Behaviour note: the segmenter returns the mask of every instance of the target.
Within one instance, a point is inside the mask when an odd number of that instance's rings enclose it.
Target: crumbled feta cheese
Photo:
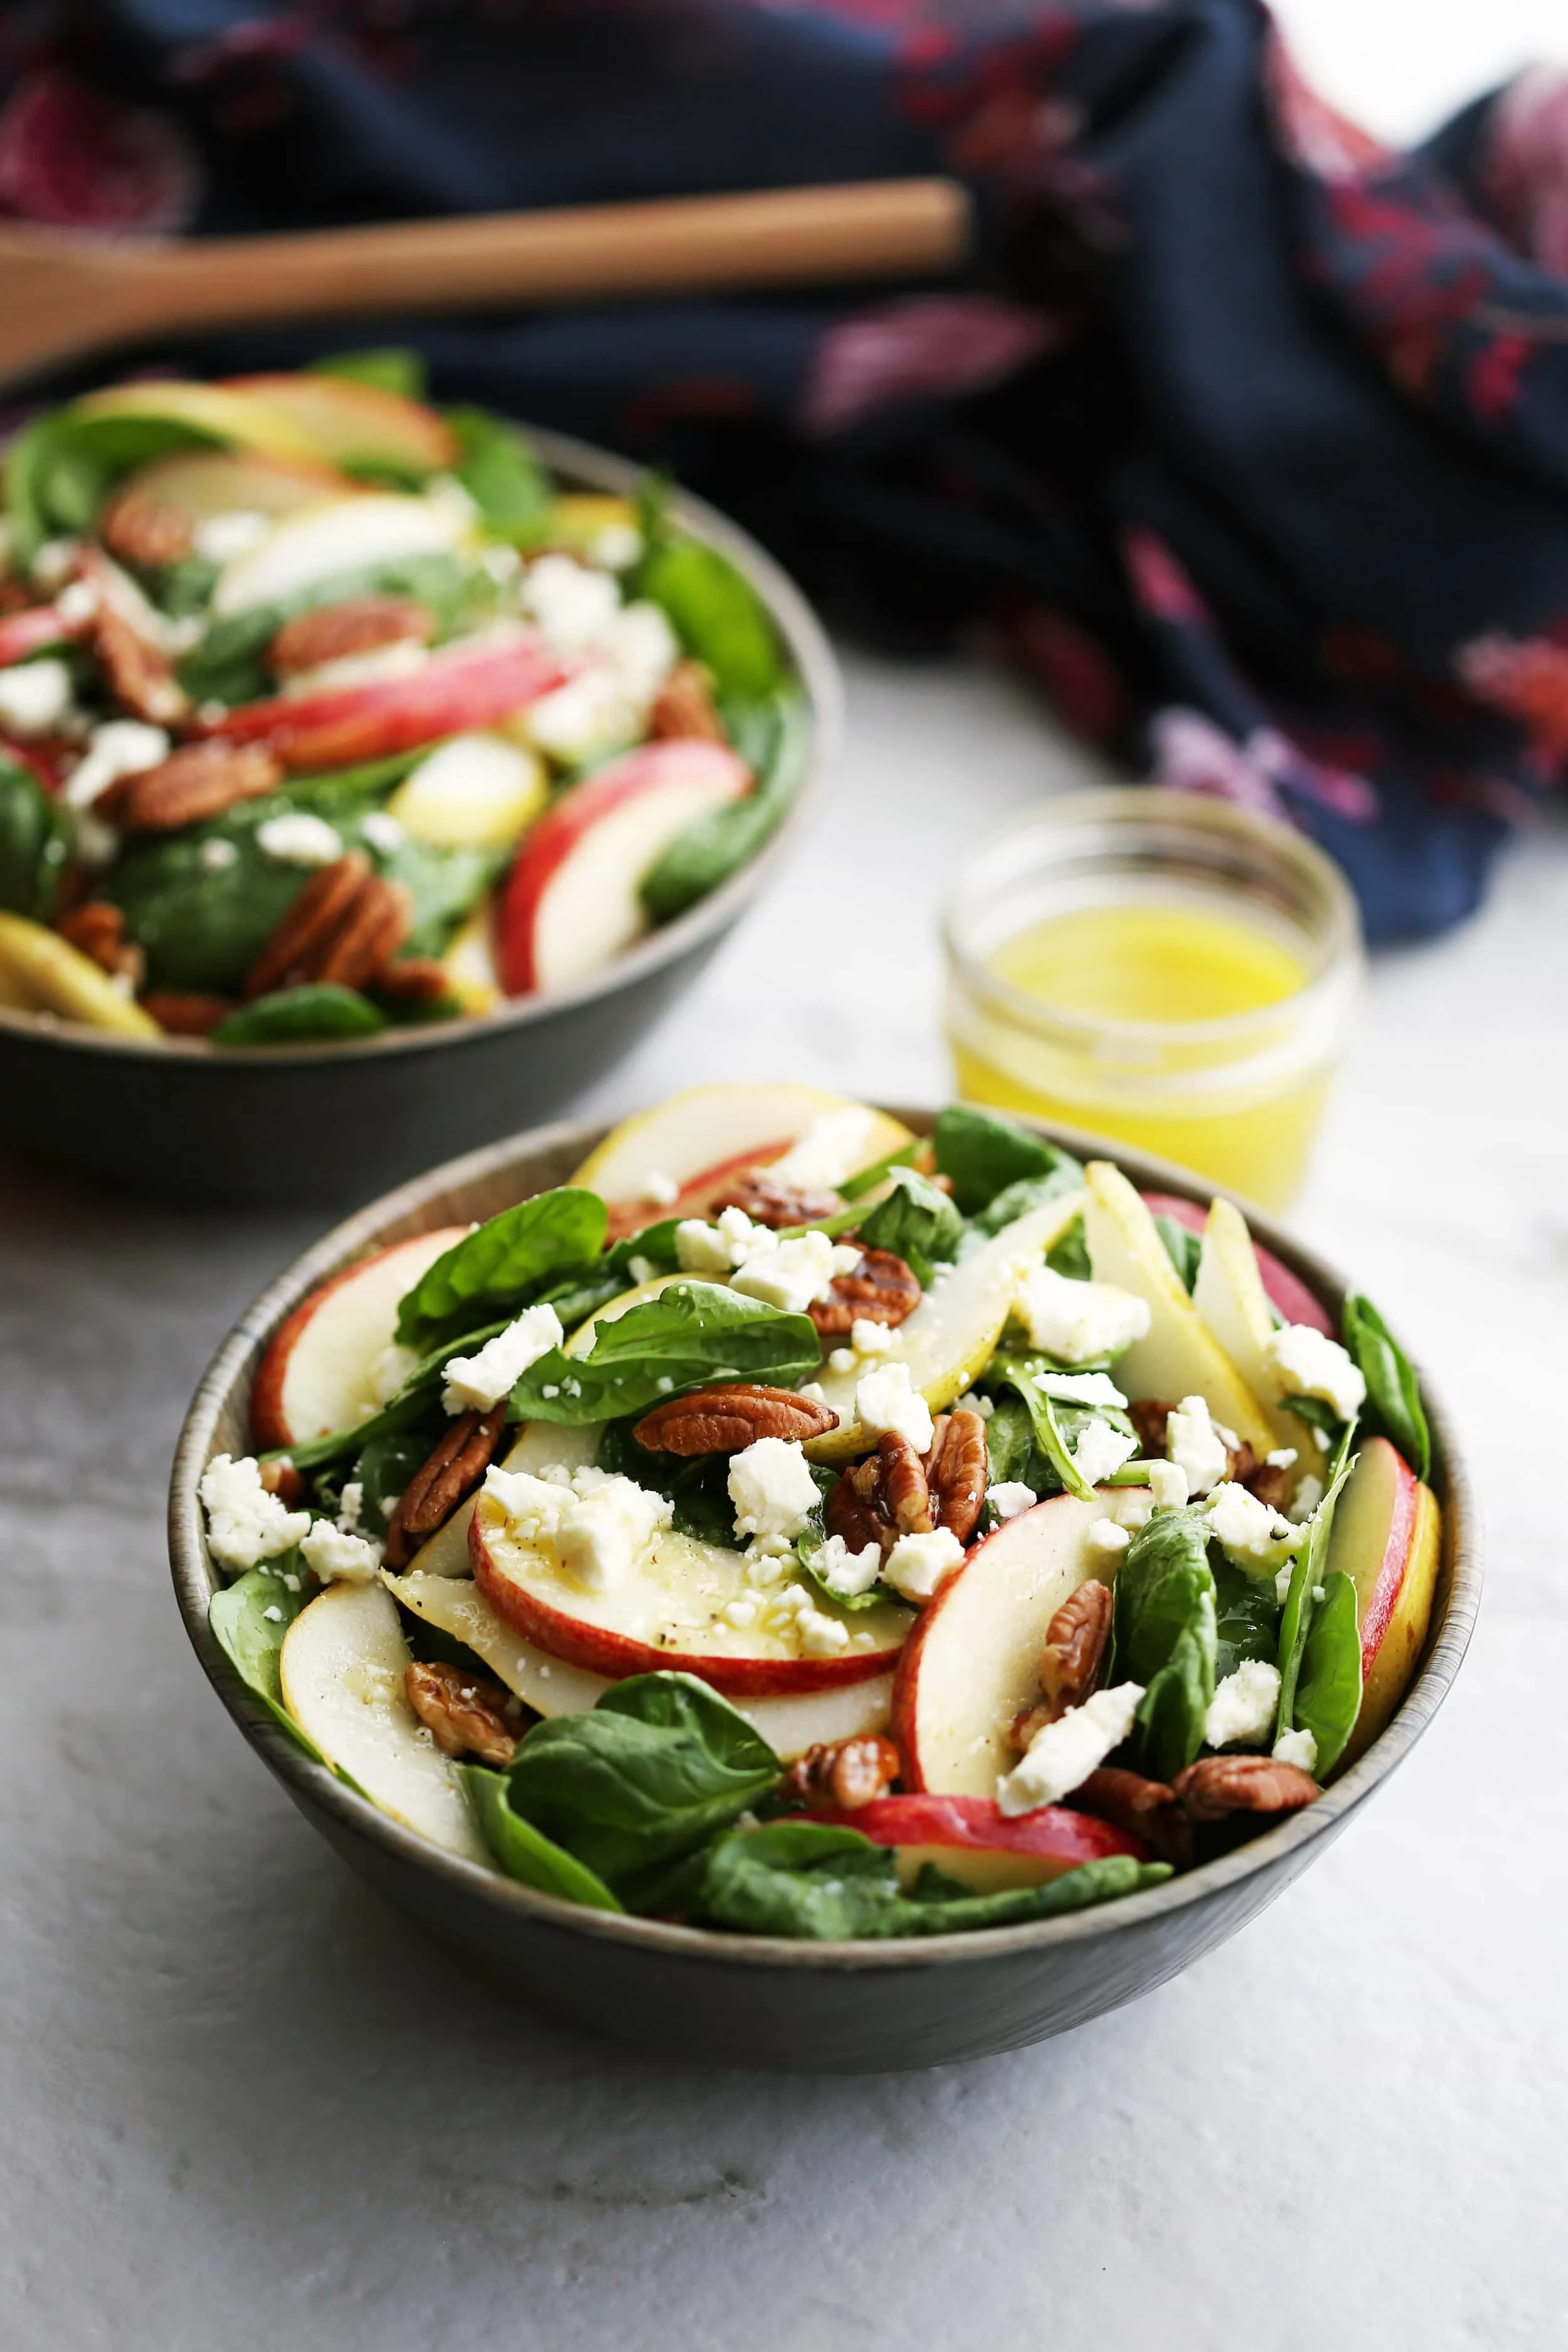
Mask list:
[[[738,1537],[795,1538],[820,1500],[818,1490],[800,1444],[765,1436],[742,1450],[731,1458],[727,1483]]]
[[[622,594],[616,580],[565,553],[551,551],[529,565],[520,595],[522,607],[553,651],[563,653],[578,650],[596,639],[620,610]]]
[[[595,535],[589,544],[589,553],[595,563],[610,571],[620,572],[628,570],[639,561],[644,548],[643,536],[635,525],[622,520],[605,524]]]
[[[1033,1345],[1061,1362],[1072,1364],[1117,1356],[1147,1333],[1151,1320],[1148,1302],[1113,1285],[1073,1280],[1043,1265],[1033,1268],[1021,1284],[1017,1307]]]
[[[939,1528],[931,1532],[904,1535],[895,1543],[881,1569],[882,1580],[909,1601],[921,1602],[930,1600],[964,1559],[963,1546],[950,1528]]]
[[[1281,1679],[1278,1666],[1267,1661],[1247,1660],[1218,1684],[1205,1716],[1205,1738],[1208,1746],[1216,1749],[1231,1745],[1257,1747],[1265,1743],[1271,1731],[1278,1706]]]
[[[1290,1523],[1243,1486],[1227,1481],[1215,1488],[1210,1497],[1206,1524],[1233,1564],[1251,1573],[1277,1570],[1284,1559],[1299,1548],[1306,1533],[1306,1528]]]
[[[382,1561],[382,1546],[357,1534],[345,1531],[326,1519],[317,1520],[300,1542],[301,1558],[323,1583],[338,1580],[366,1584],[374,1580]]]
[[[1310,1325],[1288,1325],[1273,1332],[1265,1344],[1265,1358],[1278,1383],[1279,1395],[1298,1394],[1318,1398],[1328,1403],[1340,1420],[1348,1422],[1359,1412],[1365,1397],[1365,1379],[1343,1347]]]
[[[866,1165],[875,1129],[875,1114],[861,1105],[845,1105],[816,1117],[786,1153],[770,1166],[769,1175],[780,1182],[812,1190],[835,1188]]]
[[[912,1386],[908,1364],[900,1360],[884,1365],[860,1377],[855,1391],[855,1413],[860,1426],[876,1436],[890,1431],[902,1434],[921,1455],[929,1450],[932,1435],[932,1417],[924,1398]]]
[[[735,1630],[743,1630],[754,1623],[758,1612],[758,1601],[749,1597],[743,1596],[724,1605],[719,1613],[722,1621]]]
[[[216,873],[228,870],[238,861],[238,848],[233,841],[220,836],[215,836],[203,843],[198,852],[197,862],[202,870],[208,873]]]
[[[995,1410],[995,1400],[987,1395],[968,1390],[956,1400],[956,1410],[976,1412],[984,1420],[990,1420]]]
[[[1038,1499],[1034,1491],[1022,1482],[1008,1481],[988,1487],[986,1498],[998,1520],[1006,1521],[1032,1507]]]
[[[499,1504],[509,1527],[521,1541],[538,1547],[552,1542],[563,1511],[569,1508],[575,1496],[569,1476],[560,1465],[552,1465],[544,1475],[508,1471],[493,1466],[486,1470],[485,1489]]]
[[[1325,1490],[1323,1481],[1315,1475],[1309,1474],[1302,1476],[1299,1482],[1291,1503],[1299,1519],[1308,1519],[1314,1514],[1322,1500]]]
[[[1226,1478],[1228,1468],[1227,1449],[1213,1423],[1206,1401],[1199,1395],[1184,1397],[1168,1417],[1166,1445],[1170,1461],[1185,1473],[1189,1495],[1202,1495]]]
[[[1046,1371],[1034,1375],[1033,1383],[1037,1390],[1052,1401],[1094,1407],[1125,1409],[1128,1400],[1105,1373],[1068,1374]]]
[[[1128,1736],[1143,1693],[1143,1687],[1131,1682],[1098,1693],[1037,1731],[1020,1764],[998,1781],[997,1802],[1002,1813],[1013,1817],[1057,1801],[1081,1784]]]
[[[877,1542],[868,1542],[858,1553],[851,1552],[843,1538],[832,1535],[812,1555],[811,1567],[819,1579],[835,1592],[851,1598],[868,1591],[881,1574],[881,1551]]]
[[[851,1326],[850,1343],[854,1355],[863,1358],[881,1358],[895,1351],[899,1344],[893,1327],[864,1318],[856,1318]]]
[[[416,1369],[421,1359],[415,1349],[394,1343],[380,1351],[371,1367],[370,1382],[372,1393],[378,1407],[388,1402]]]
[[[259,511],[237,509],[199,519],[192,528],[192,551],[202,559],[222,566],[257,545],[275,526],[275,518]]]
[[[1274,1759],[1297,1766],[1310,1774],[1315,1773],[1318,1755],[1317,1742],[1313,1734],[1305,1728],[1283,1733],[1275,1742],[1271,1752]]]
[[[62,588],[70,579],[81,554],[81,542],[78,538],[62,536],[52,539],[40,545],[34,555],[30,568],[33,580],[47,593],[53,593]]]
[[[161,763],[170,753],[171,739],[163,729],[135,720],[112,720],[91,730],[87,751],[72,769],[64,784],[63,797],[71,809],[85,813],[110,783],[123,776],[140,772]]]
[[[333,863],[342,855],[342,841],[337,831],[321,817],[308,812],[283,812],[266,820],[257,828],[255,839],[265,855],[279,863],[318,868]]]
[[[1081,1431],[1072,1456],[1074,1466],[1089,1485],[1095,1486],[1112,1475],[1137,1450],[1137,1439],[1118,1432],[1107,1422],[1097,1420],[1088,1423]]]
[[[1153,1507],[1161,1509],[1180,1509],[1185,1506],[1190,1496],[1186,1471],[1178,1464],[1155,1460],[1150,1462],[1149,1489]]]
[[[575,765],[615,751],[637,740],[642,717],[617,677],[605,668],[589,667],[531,703],[525,717],[530,741],[540,751],[563,764]]]
[[[737,1292],[789,1313],[801,1314],[829,1291],[835,1278],[834,1250],[830,1239],[819,1231],[811,1231],[794,1238],[779,1240],[771,1250],[753,1251],[732,1276],[731,1287]]]
[[[664,1171],[651,1171],[645,1179],[642,1195],[644,1199],[658,1205],[667,1206],[674,1202],[679,1196],[680,1186],[676,1179]]]
[[[0,729],[22,739],[51,733],[58,727],[71,707],[72,673],[65,661],[52,657],[40,657],[0,671]]]
[[[390,857],[395,855],[407,840],[406,827],[388,811],[380,809],[368,812],[361,821],[360,831],[364,841],[381,856]]]
[[[531,1307],[469,1359],[453,1358],[444,1367],[443,1407],[449,1414],[475,1410],[489,1412],[506,1396],[527,1368],[563,1340],[563,1330],[554,1307],[542,1303]]]
[[[1087,1532],[1087,1541],[1090,1549],[1113,1556],[1126,1550],[1131,1539],[1130,1529],[1107,1516],[1092,1522]]]
[[[1116,1503],[1114,1515],[1117,1524],[1131,1532],[1135,1532],[1147,1523],[1154,1508],[1153,1497],[1149,1488],[1135,1486],[1123,1489]]]
[[[815,1403],[826,1404],[826,1392],[819,1382],[812,1381],[802,1384],[796,1392],[803,1399]]]
[[[736,1262],[732,1255],[732,1242],[722,1229],[697,1218],[679,1222],[674,1238],[678,1264],[683,1271],[695,1274],[728,1276]]]
[[[642,1286],[655,1279],[658,1270],[651,1260],[642,1255],[633,1255],[628,1261],[628,1268],[635,1285]]]
[[[667,615],[659,606],[646,600],[623,606],[597,634],[595,650],[607,663],[633,704],[644,709],[653,700],[679,657],[680,647]]]
[[[1270,1467],[1290,1468],[1299,1459],[1297,1448],[1284,1447],[1270,1451],[1266,1457],[1267,1465]]]
[[[1279,1606],[1283,1607],[1288,1600],[1294,1571],[1294,1562],[1288,1561],[1276,1572],[1275,1586],[1277,1601]]]
[[[803,1652],[809,1656],[827,1657],[838,1654],[849,1646],[850,1633],[848,1626],[841,1620],[813,1607],[799,1612],[796,1617],[797,1636]]]
[[[589,1591],[603,1591],[615,1588],[645,1558],[659,1530],[672,1524],[673,1504],[626,1477],[600,1475],[590,1486],[580,1473],[574,1475],[573,1501],[560,1512],[553,1538],[563,1570]]]
[[[349,1533],[360,1533],[363,1504],[363,1482],[356,1480],[345,1484],[341,1494],[337,1525],[343,1531]]]
[[[310,1526],[310,1511],[291,1511],[262,1485],[258,1463],[252,1457],[233,1458],[226,1454],[216,1456],[204,1473],[197,1490],[207,1517],[209,1551],[220,1568],[237,1575],[290,1549],[305,1536]]]
[[[100,599],[97,588],[86,581],[77,580],[66,586],[56,598],[56,609],[62,625],[73,630],[84,627],[92,621],[100,609]]]
[[[848,1347],[840,1347],[830,1351],[826,1360],[828,1370],[837,1376],[847,1376],[856,1370],[858,1360],[854,1349]]]

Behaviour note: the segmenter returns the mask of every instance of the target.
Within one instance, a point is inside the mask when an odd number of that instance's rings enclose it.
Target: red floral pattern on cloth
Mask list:
[[[819,346],[801,411],[801,422],[814,435],[842,431],[887,406],[925,397],[970,394],[1010,376],[1058,339],[1058,331],[1046,317],[990,296],[961,293],[895,299],[829,328]]]
[[[168,118],[117,105],[62,71],[45,67],[28,75],[16,86],[0,114],[0,210],[45,226],[122,234],[170,234],[190,224],[201,193],[199,168],[181,131]]]
[[[1479,177],[1490,207],[1516,247],[1552,272],[1568,276],[1568,70],[1542,66],[1526,70],[1502,93],[1493,111]]]

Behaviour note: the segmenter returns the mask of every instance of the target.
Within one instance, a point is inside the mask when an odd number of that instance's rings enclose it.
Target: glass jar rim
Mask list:
[[[1340,867],[1315,843],[1279,819],[1206,795],[1147,785],[1094,787],[1048,797],[988,837],[965,866],[944,904],[940,926],[952,968],[972,994],[1014,1024],[1043,1036],[1121,1046],[1134,1054],[1142,1047],[1220,1046],[1231,1041],[1243,1049],[1251,1037],[1267,1035],[1287,1013],[1295,1018],[1328,1010],[1360,971],[1364,952],[1357,903]],[[1043,838],[1097,824],[1127,824],[1129,834],[1163,824],[1187,827],[1192,836],[1283,864],[1320,900],[1321,919],[1311,938],[1318,965],[1302,985],[1269,1004],[1242,1013],[1177,1022],[1138,1020],[1074,1012],[1017,987],[985,962],[963,937],[967,898],[987,867],[1012,845],[1037,832]],[[1108,844],[1108,865],[1114,863],[1115,842]]]

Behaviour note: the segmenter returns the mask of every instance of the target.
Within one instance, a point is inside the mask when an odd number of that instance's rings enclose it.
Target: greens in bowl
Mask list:
[[[1369,1302],[1352,1297],[1338,1323],[1222,1199],[1205,1215],[991,1114],[954,1106],[921,1139],[888,1114],[799,1087],[700,1087],[611,1132],[570,1179],[472,1227],[437,1228],[378,1248],[310,1294],[269,1339],[250,1393],[254,1454],[207,1458],[197,1481],[217,1591],[210,1624],[233,1669],[292,1739],[393,1819],[452,1853],[570,1902],[719,1929],[826,1941],[928,1936],[1039,1919],[1132,1894],[1309,1805],[1389,1722],[1427,1638],[1440,1544],[1426,1422],[1413,1370]]]
[[[36,417],[10,445],[0,539],[0,1005],[118,1035],[251,1047],[344,1039],[495,1010],[510,999],[558,995],[606,972],[633,943],[697,904],[753,858],[781,824],[803,780],[807,704],[790,656],[756,591],[720,550],[676,527],[659,481],[634,499],[563,487],[518,427],[480,409],[432,407],[403,357],[381,352],[302,373],[213,383],[141,381],[94,393]]]

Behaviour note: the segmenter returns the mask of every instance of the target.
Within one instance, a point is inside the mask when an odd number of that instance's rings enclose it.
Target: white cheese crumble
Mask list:
[[[1277,1711],[1281,1680],[1278,1666],[1267,1661],[1247,1660],[1218,1684],[1205,1716],[1205,1741],[1215,1750],[1229,1745],[1260,1747],[1269,1737]]]
[[[581,1474],[576,1474],[573,1500],[560,1514],[553,1541],[563,1570],[587,1590],[604,1591],[621,1582],[646,1556],[658,1532],[671,1524],[674,1506],[666,1498],[622,1476],[608,1476],[584,1492]]]
[[[1135,1486],[1123,1489],[1115,1505],[1115,1517],[1118,1525],[1134,1533],[1144,1526],[1152,1516],[1154,1507],[1154,1497],[1147,1487]]]
[[[1266,1360],[1278,1382],[1280,1396],[1293,1393],[1317,1398],[1328,1403],[1340,1420],[1348,1422],[1358,1413],[1365,1397],[1365,1380],[1344,1348],[1311,1326],[1288,1325],[1271,1334],[1265,1345]]]
[[[203,843],[198,852],[197,862],[202,870],[208,873],[223,872],[230,868],[238,861],[238,851],[235,842],[220,836],[215,836]]]
[[[752,1443],[731,1458],[728,1476],[728,1491],[735,1514],[736,1536],[794,1540],[820,1500],[817,1488],[800,1444],[767,1436]]]
[[[1226,1481],[1212,1491],[1207,1514],[1207,1526],[1233,1564],[1250,1573],[1274,1572],[1300,1544],[1307,1531],[1304,1526],[1293,1525],[1242,1486]]]
[[[1155,1460],[1150,1462],[1149,1491],[1153,1507],[1163,1509],[1181,1509],[1190,1498],[1186,1471],[1178,1464]]]
[[[1274,1759],[1295,1765],[1310,1774],[1315,1773],[1318,1755],[1317,1742],[1313,1734],[1305,1728],[1285,1733],[1275,1742],[1271,1752]]]
[[[1099,1692],[1037,1731],[1020,1764],[999,1780],[996,1801],[1002,1813],[1013,1817],[1057,1801],[1079,1786],[1128,1736],[1143,1693],[1142,1686],[1130,1683]]]
[[[826,1657],[838,1654],[849,1646],[850,1633],[844,1622],[818,1609],[807,1589],[794,1582],[778,1594],[766,1612],[769,1630],[786,1638],[792,1634],[805,1654]]]
[[[226,1454],[216,1456],[205,1471],[197,1490],[208,1520],[208,1547],[214,1559],[223,1569],[237,1575],[289,1549],[306,1535],[311,1524],[309,1510],[291,1511],[262,1485],[258,1465],[254,1457],[233,1458]]]
[[[735,1291],[788,1313],[800,1314],[829,1292],[839,1268],[838,1254],[829,1237],[818,1231],[811,1231],[795,1238],[779,1240],[772,1249],[754,1249],[732,1276],[731,1286]]]
[[[1034,1491],[1022,1482],[1008,1481],[988,1487],[987,1499],[998,1521],[1006,1521],[1033,1507],[1037,1498]]]
[[[335,828],[320,816],[306,811],[284,812],[267,819],[257,828],[256,840],[263,853],[276,862],[310,867],[325,866],[335,862],[342,854],[342,841]]]
[[[1292,1501],[1292,1507],[1300,1519],[1310,1518],[1322,1500],[1325,1490],[1323,1481],[1316,1475],[1309,1474],[1302,1476],[1299,1482]]]
[[[453,1358],[444,1367],[443,1405],[447,1413],[490,1410],[508,1394],[522,1372],[547,1351],[562,1344],[564,1333],[554,1307],[542,1303],[531,1307],[470,1358]]]
[[[384,809],[370,811],[362,818],[360,828],[363,840],[382,856],[394,856],[407,840],[406,829],[400,820]]]
[[[1268,1467],[1290,1468],[1299,1459],[1297,1449],[1289,1447],[1273,1449],[1266,1455],[1266,1463]]]
[[[1019,1288],[1018,1311],[1033,1345],[1061,1362],[1072,1364],[1117,1356],[1147,1333],[1152,1313],[1146,1301],[1113,1285],[1068,1279],[1044,1264],[1028,1273]]]
[[[851,1323],[850,1346],[854,1355],[862,1358],[878,1359],[895,1352],[899,1344],[894,1328],[866,1318],[858,1318]]]
[[[984,1420],[990,1420],[995,1410],[995,1400],[989,1396],[968,1390],[956,1400],[955,1410],[976,1412]]]
[[[664,1171],[650,1171],[645,1180],[642,1190],[642,1198],[657,1205],[668,1206],[679,1196],[680,1185],[675,1178]]]
[[[890,1431],[904,1436],[922,1456],[930,1448],[932,1436],[932,1416],[924,1398],[912,1387],[908,1363],[896,1361],[879,1368],[860,1377],[855,1391],[855,1415],[861,1427],[876,1436]]]
[[[58,727],[72,707],[72,674],[67,663],[55,657],[42,657],[0,671],[0,727],[16,736],[25,738],[50,733]]]
[[[832,1535],[812,1555],[811,1567],[819,1579],[835,1592],[848,1598],[863,1593],[877,1581],[881,1572],[881,1551],[877,1542],[868,1543],[858,1553],[851,1552],[843,1538]]]
[[[602,572],[588,567],[566,553],[553,552],[541,556],[528,568],[520,594],[522,607],[552,650],[563,653],[575,651],[593,642],[620,610],[621,597],[618,583]]]
[[[381,1566],[382,1546],[356,1533],[346,1531],[325,1519],[319,1519],[310,1528],[300,1543],[301,1557],[323,1584],[335,1580],[364,1584],[374,1580]]]
[[[1097,1420],[1084,1425],[1072,1455],[1074,1466],[1089,1485],[1095,1486],[1112,1475],[1137,1450],[1136,1438],[1118,1433],[1109,1423]]]
[[[135,720],[112,720],[92,730],[86,751],[68,774],[63,787],[63,800],[76,814],[76,848],[86,863],[104,864],[113,856],[117,835],[91,814],[92,805],[108,786],[126,775],[139,773],[161,763],[169,754],[172,740],[164,730]]]
[[[875,1114],[861,1105],[846,1105],[817,1116],[785,1153],[770,1166],[769,1174],[781,1182],[813,1190],[835,1188],[866,1165],[876,1124]]]
[[[274,519],[262,511],[237,509],[199,519],[192,528],[192,551],[205,561],[222,565],[248,551],[274,529]]]
[[[1109,1376],[1101,1372],[1069,1374],[1047,1371],[1034,1375],[1033,1386],[1051,1401],[1073,1403],[1092,1407],[1125,1408],[1128,1401]]]
[[[882,1580],[907,1600],[919,1604],[932,1598],[950,1575],[964,1560],[963,1546],[951,1529],[940,1528],[931,1532],[902,1535],[894,1545],[881,1569]]]
[[[53,593],[64,587],[70,579],[81,554],[81,542],[78,538],[62,536],[52,539],[40,545],[33,557],[30,568],[33,580],[47,593]]]
[[[1169,1460],[1184,1473],[1189,1495],[1201,1495],[1226,1479],[1228,1467],[1227,1447],[1212,1420],[1206,1401],[1200,1395],[1184,1397],[1168,1417],[1166,1444]]]
[[[640,716],[617,678],[606,669],[588,668],[537,699],[526,712],[528,738],[538,750],[563,765],[574,765],[630,745],[639,730]]]
[[[1131,1539],[1131,1531],[1118,1521],[1106,1516],[1091,1523],[1087,1532],[1087,1541],[1090,1549],[1112,1556],[1119,1554],[1128,1548]]]

